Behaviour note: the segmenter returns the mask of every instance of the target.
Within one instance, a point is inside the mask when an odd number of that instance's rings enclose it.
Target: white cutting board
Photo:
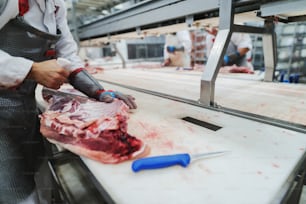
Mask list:
[[[288,130],[224,114],[220,112],[213,111],[137,92],[107,84],[103,84],[108,89],[117,90],[134,95],[137,99],[138,109],[132,112],[128,125],[128,132],[144,140],[151,148],[151,156],[178,153],[200,153],[224,150],[231,150],[230,154],[219,157],[198,161],[185,168],[178,166],[162,169],[134,173],[131,169],[131,161],[114,165],[102,164],[82,157],[84,162],[116,203],[125,204],[156,204],[165,203],[169,204],[218,203],[253,204],[278,203],[285,192],[292,179],[293,171],[305,155],[306,143],[306,135]],[[181,120],[185,116],[193,117],[223,127],[216,132]]]

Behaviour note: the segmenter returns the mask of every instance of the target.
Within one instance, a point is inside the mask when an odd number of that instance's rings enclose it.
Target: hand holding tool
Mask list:
[[[132,169],[135,173],[141,170],[150,169],[155,169],[169,167],[175,165],[180,165],[184,167],[186,167],[192,162],[199,159],[209,158],[211,157],[220,156],[230,151],[219,151],[217,152],[212,152],[200,154],[191,155],[187,153],[179,154],[168,155],[149,157],[143,158],[135,160],[132,164]]]

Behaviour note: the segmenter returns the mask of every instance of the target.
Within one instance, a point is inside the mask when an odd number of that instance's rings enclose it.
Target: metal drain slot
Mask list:
[[[222,128],[222,127],[216,125],[203,121],[190,117],[185,117],[183,118],[182,119],[182,120],[198,125],[214,131],[216,131]]]

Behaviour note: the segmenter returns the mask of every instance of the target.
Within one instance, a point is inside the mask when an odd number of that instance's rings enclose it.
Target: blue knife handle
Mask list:
[[[188,154],[176,154],[172,155],[158,156],[153,157],[149,157],[136,160],[132,163],[132,170],[135,172],[146,169],[154,169],[163,168],[175,165],[180,165],[184,167],[188,166],[190,162],[190,155]]]

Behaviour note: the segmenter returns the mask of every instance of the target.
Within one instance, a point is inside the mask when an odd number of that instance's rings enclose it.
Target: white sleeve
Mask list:
[[[6,89],[18,86],[25,78],[29,72],[32,66],[33,62],[33,61],[20,57],[15,57],[10,55],[4,51],[0,49],[0,65],[1,69],[0,76],[0,88],[2,89]],[[19,10],[18,5],[18,0],[9,0],[7,3],[6,7],[0,15],[0,29],[2,29],[4,25],[6,25],[10,19],[15,18],[18,14]]]
[[[169,45],[173,45],[173,43],[175,36],[174,36],[171,34],[167,34],[165,38],[164,53],[164,59],[168,59],[170,57],[168,52],[167,50],[167,46]]]
[[[56,2],[56,6],[58,6],[58,10],[56,14],[56,22],[61,32],[61,37],[59,41],[57,42],[56,47],[57,56],[63,58],[70,60],[72,63],[72,69],[81,68],[79,67],[84,67],[84,63],[78,55],[78,48],[76,42],[75,42],[68,26],[67,19],[67,12],[65,6],[65,4],[63,0],[57,0]]]
[[[252,41],[249,35],[244,33],[233,33],[231,39],[232,42],[236,45],[238,49],[241,48],[249,48],[249,50],[252,50]]]
[[[14,57],[1,50],[0,51],[0,65],[1,69],[0,76],[0,88],[5,89],[14,87],[18,86],[21,82],[23,82],[25,78],[29,72],[32,66],[33,62],[33,61],[20,57]]]
[[[184,30],[182,31],[178,31],[176,35],[179,40],[180,44],[183,46],[184,46],[186,52],[189,53],[191,52],[192,48],[192,43],[189,31],[188,30]]]
[[[5,8],[2,13],[0,11],[0,29],[3,28],[3,27],[7,22],[13,18],[14,18],[18,15],[19,11],[18,4],[18,0],[8,0],[7,4]]]

